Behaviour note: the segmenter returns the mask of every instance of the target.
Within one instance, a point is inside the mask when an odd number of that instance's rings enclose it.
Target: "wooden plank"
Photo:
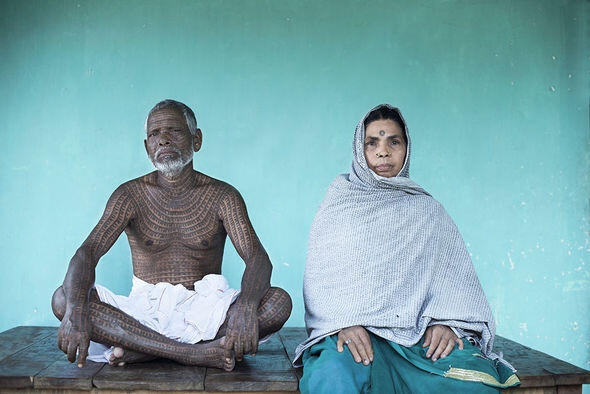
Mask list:
[[[197,392],[190,390],[173,391],[137,390],[130,391],[126,390],[100,390],[95,388],[91,391],[83,390],[61,390],[41,389],[37,390],[31,389],[4,389],[0,387],[0,394],[196,394],[221,394],[217,391],[213,392],[209,391],[197,391]],[[274,391],[263,391],[259,392],[245,391],[232,391],[231,394],[288,394],[290,393],[295,394],[299,392]]]
[[[504,394],[557,394],[557,391],[556,387],[550,387],[528,388],[521,388],[520,386],[514,387],[500,391]]]
[[[557,389],[557,394],[582,394],[583,389],[581,385],[574,385],[572,386],[558,386]]]
[[[17,352],[37,341],[47,337],[57,332],[57,327],[20,326],[19,326],[0,333],[0,360]]]
[[[121,367],[113,367],[99,363],[88,362],[85,368],[80,369],[68,362],[65,356],[57,347],[57,327],[32,327],[22,326],[0,333],[0,393],[13,392],[22,394],[59,392],[78,393],[124,393],[133,390],[135,394],[153,391],[176,393],[195,391],[206,393],[225,391],[251,393],[296,391],[302,369],[293,369],[291,365],[296,346],[307,338],[305,329],[301,327],[285,327],[267,343],[261,345],[256,356],[247,356],[231,373],[211,368],[207,369],[183,366],[172,361],[162,360],[139,364],[132,364]],[[497,336],[494,350],[514,365],[522,382],[522,386],[502,391],[507,394],[560,394],[581,393],[581,384],[590,384],[590,372],[505,338]]]
[[[83,390],[91,390],[93,387],[93,378],[97,372],[101,370],[105,364],[91,361],[87,361],[83,368],[78,368],[77,363],[71,363],[67,360],[66,355],[62,353],[63,357],[53,363],[45,369],[39,372],[34,378],[34,389]]]
[[[307,339],[307,334],[305,329],[301,327],[285,327],[280,330],[279,334],[283,342],[289,358],[292,362],[295,357],[295,350],[298,345]]]
[[[100,390],[168,390],[175,391],[179,390],[196,391],[202,391],[204,388],[205,368],[199,367],[185,366],[169,360],[161,359],[143,363],[129,364],[120,367],[116,366],[105,365],[93,378],[93,383],[96,388]]]
[[[234,371],[228,372],[219,369],[209,368],[205,379],[205,391],[234,391],[253,392],[282,391],[296,391],[298,387],[298,380],[279,336],[275,335],[267,342],[260,345],[258,353],[254,356],[245,356],[242,362],[237,363]]]
[[[544,353],[535,350],[511,340],[504,338],[500,336],[496,336],[495,340],[494,351],[499,354],[501,352],[506,360],[510,362],[517,370],[517,374],[521,382],[521,388],[532,387],[540,387],[563,386],[587,384],[590,383],[590,372]]]
[[[307,334],[305,329],[301,327],[287,327],[282,329],[278,332],[283,343],[289,359],[292,363],[295,357],[295,350],[298,345],[307,339]],[[299,381],[302,377],[303,373],[303,368],[302,367],[298,368],[295,368],[294,371]]]
[[[57,328],[54,328],[51,333],[47,336],[34,342],[29,346],[11,355],[4,358],[0,361],[0,387],[7,388],[31,388],[34,386],[33,377],[59,359],[65,356],[57,346]]]
[[[255,356],[245,356],[243,361],[238,364],[234,371],[230,372],[214,369],[208,369],[205,381],[205,388],[209,391],[295,391],[298,387],[298,380],[288,361],[287,357],[283,354],[259,353]]]

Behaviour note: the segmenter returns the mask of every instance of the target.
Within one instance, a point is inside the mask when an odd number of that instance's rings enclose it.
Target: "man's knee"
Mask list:
[[[282,305],[289,310],[289,314],[292,308],[292,301],[290,296],[286,291],[281,288],[277,287],[271,287],[269,290],[270,296],[271,294],[271,299],[275,299],[278,304]]]
[[[292,301],[290,295],[286,291],[281,288],[277,287],[271,287],[267,292],[263,298],[261,303],[261,307],[262,311],[273,314],[273,315],[280,314],[285,316],[284,320],[288,319],[291,313],[292,307]]]
[[[258,309],[258,314],[260,326],[260,332],[262,338],[281,329],[290,316],[292,308],[292,303],[291,298],[287,292],[280,288],[276,287],[271,287],[267,292],[263,298]]]
[[[65,314],[66,306],[66,300],[62,285],[54,291],[52,298],[52,309],[55,316],[60,320],[62,319]]]

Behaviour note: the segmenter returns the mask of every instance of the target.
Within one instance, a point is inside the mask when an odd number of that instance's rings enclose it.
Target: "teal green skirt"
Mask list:
[[[301,393],[319,394],[324,393],[409,393],[413,394],[428,393],[498,393],[504,388],[519,385],[520,381],[511,369],[501,362],[491,360],[483,356],[480,349],[464,339],[464,350],[456,348],[446,357],[433,361],[425,357],[427,348],[422,348],[423,341],[411,347],[405,347],[370,334],[374,353],[374,361],[368,366],[355,362],[347,348],[341,354],[336,349],[337,335],[327,337],[304,352],[303,359],[304,370],[300,385]]]

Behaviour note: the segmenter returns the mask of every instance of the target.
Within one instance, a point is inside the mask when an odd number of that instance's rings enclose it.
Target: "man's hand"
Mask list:
[[[337,348],[338,352],[344,352],[344,345],[346,345],[357,363],[361,362],[365,365],[369,365],[373,360],[374,356],[370,337],[366,329],[361,326],[353,326],[341,330],[338,335]]]
[[[423,348],[429,347],[426,353],[426,357],[431,358],[432,362],[449,355],[457,344],[462,351],[464,347],[463,341],[459,338],[456,335],[449,327],[442,325],[432,325],[427,328],[425,332],[424,339]]]
[[[58,330],[58,347],[66,354],[69,361],[73,363],[76,359],[76,354],[78,354],[77,364],[81,369],[84,365],[87,357],[90,340],[90,325],[88,321],[88,312],[77,313],[77,314],[70,312],[65,315]]]
[[[254,306],[247,303],[239,303],[239,298],[235,308],[230,308],[229,313],[225,345],[226,349],[233,350],[237,361],[241,361],[244,354],[250,354],[255,355],[258,349],[259,333],[257,310],[257,306]]]

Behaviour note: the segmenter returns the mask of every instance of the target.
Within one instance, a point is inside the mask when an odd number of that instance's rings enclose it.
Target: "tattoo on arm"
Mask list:
[[[94,283],[95,275],[95,268],[98,261],[112,246],[125,228],[134,210],[132,203],[123,186],[120,186],[113,194],[110,198],[101,219],[81,246],[76,252],[70,262],[64,283],[64,290],[69,301],[85,302],[89,290]]]
[[[220,208],[220,215],[223,221],[224,226],[238,253],[245,263],[246,267],[242,281],[242,292],[243,296],[256,302],[259,302],[263,295],[270,287],[270,279],[272,268],[270,260],[255,232],[253,227],[249,219],[244,201],[237,191],[233,188],[222,200]]]

